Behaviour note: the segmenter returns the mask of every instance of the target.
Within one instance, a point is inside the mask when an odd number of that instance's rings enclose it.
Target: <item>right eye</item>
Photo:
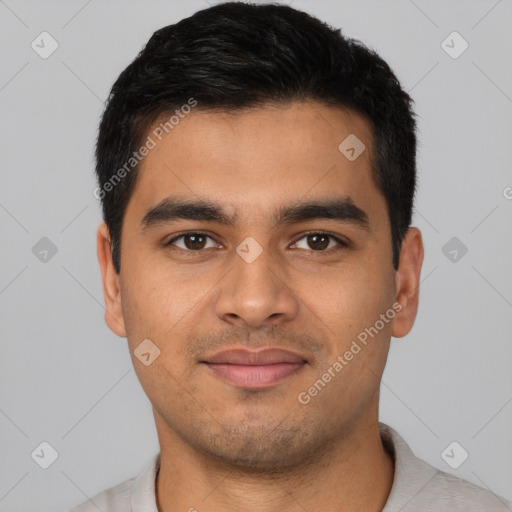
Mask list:
[[[214,241],[212,237],[202,232],[187,232],[174,237],[168,241],[164,246],[169,247],[174,246],[183,251],[190,252],[199,252],[204,249],[218,246],[218,244]],[[208,247],[206,245],[209,238],[214,244]],[[175,243],[179,241],[179,244]]]

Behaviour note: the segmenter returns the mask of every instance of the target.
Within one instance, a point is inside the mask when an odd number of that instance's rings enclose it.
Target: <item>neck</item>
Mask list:
[[[168,431],[164,437],[159,431],[161,450],[161,464],[157,480],[156,493],[159,512],[195,511],[200,512],[297,512],[307,510],[318,510],[319,502],[323,511],[378,512],[383,509],[392,486],[394,471],[392,458],[383,447],[378,428],[378,420],[374,420],[353,429],[316,463],[287,474],[267,475],[242,472],[238,469],[207,459]]]

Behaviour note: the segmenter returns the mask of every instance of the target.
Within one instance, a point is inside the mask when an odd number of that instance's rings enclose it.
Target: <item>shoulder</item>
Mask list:
[[[70,512],[98,512],[98,510],[106,512],[116,512],[120,511],[131,510],[131,498],[133,486],[135,478],[125,481],[100,493],[78,506],[72,509]]]
[[[155,482],[157,473],[160,466],[160,452],[152,457],[143,470],[138,476],[125,481],[113,487],[107,489],[74,508],[69,512],[98,512],[98,510],[105,512],[125,512],[133,509],[144,510],[150,512],[157,512],[155,489]]]
[[[425,508],[426,511],[440,510],[444,507],[449,506],[451,511],[478,512],[512,512],[512,503],[488,490],[473,484],[468,481],[442,471],[438,471],[432,480],[418,496],[416,504],[428,504],[430,508]]]
[[[392,488],[383,512],[438,512],[442,511],[459,512],[512,512],[512,503],[488,490],[473,484],[468,481],[437,469],[416,456],[402,437],[390,427],[381,423],[379,427],[383,444],[394,459],[395,465],[395,474]]]

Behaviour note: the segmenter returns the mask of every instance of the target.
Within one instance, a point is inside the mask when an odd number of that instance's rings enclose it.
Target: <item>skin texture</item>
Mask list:
[[[307,101],[230,113],[194,110],[145,157],[125,214],[121,243],[121,272],[117,276],[112,263],[108,230],[104,224],[98,228],[98,255],[103,278],[107,324],[118,335],[127,338],[136,374],[152,404],[161,450],[161,467],[157,482],[157,501],[160,512],[184,511],[290,511],[316,510],[379,511],[384,506],[393,481],[393,462],[381,444],[378,429],[379,385],[392,337],[404,337],[411,329],[416,315],[423,248],[420,230],[411,226],[403,243],[398,271],[392,268],[391,234],[385,201],[370,176],[372,138],[369,124],[360,114]],[[241,347],[256,351],[264,347],[284,348],[299,355],[308,362],[297,372],[266,388],[250,390],[232,385],[215,375],[201,362],[220,350]],[[348,197],[369,216],[369,231],[349,222],[323,218],[276,227],[272,216],[281,206],[303,201]],[[176,220],[143,227],[141,221],[149,210],[172,194],[191,200],[206,199],[221,204],[227,215],[238,214],[234,227],[203,220]],[[308,390],[351,345],[361,333],[395,305],[402,309],[305,405],[297,399],[300,393]],[[337,147],[352,132],[367,148],[355,161],[349,161]],[[160,348],[160,355],[147,367],[133,355],[135,348],[147,338]],[[255,239],[263,252],[249,264],[235,250],[248,237]],[[320,250],[308,241],[307,232],[326,231],[349,244],[344,248],[333,239]],[[183,238],[166,247],[172,237],[200,230],[208,235],[198,252],[195,243]]]

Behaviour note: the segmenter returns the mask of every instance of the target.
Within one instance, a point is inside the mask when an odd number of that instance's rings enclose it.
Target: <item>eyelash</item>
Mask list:
[[[307,252],[322,254],[326,254],[347,248],[349,244],[331,233],[323,231],[311,231],[304,234],[294,242],[294,244],[306,237],[312,235],[322,235],[330,238],[338,243],[338,247],[318,251],[310,250]],[[180,239],[190,235],[198,235],[207,237],[215,241],[213,237],[207,233],[200,231],[189,231],[180,234],[174,237],[164,244],[166,248],[170,249],[173,243]],[[178,247],[171,249],[193,256],[204,251],[204,249],[194,250],[183,249]]]

